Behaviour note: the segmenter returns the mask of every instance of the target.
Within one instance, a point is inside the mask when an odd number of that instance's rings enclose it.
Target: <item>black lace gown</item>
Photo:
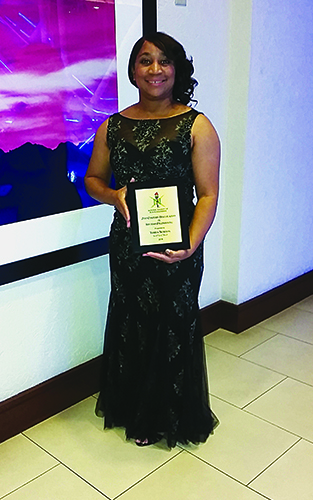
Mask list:
[[[203,249],[201,244],[190,258],[173,264],[169,264],[133,253],[131,243],[131,233],[120,213],[115,211],[110,236],[111,293],[106,328],[100,395],[96,407],[96,414],[105,418],[104,427],[125,427],[126,438],[155,439],[160,432],[167,441],[169,447],[174,447],[177,443],[204,442],[218,423],[209,406],[207,378],[199,316],[198,296],[203,268]],[[137,181],[182,178],[189,223],[194,212],[194,182],[191,161],[191,127],[198,113],[193,109],[184,114],[164,119],[140,120],[130,119],[115,113],[109,120],[107,139],[110,150],[110,159],[118,190],[133,178]]]

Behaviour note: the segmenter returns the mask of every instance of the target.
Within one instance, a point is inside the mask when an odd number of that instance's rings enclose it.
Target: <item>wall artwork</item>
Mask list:
[[[111,114],[117,110],[117,85],[114,0],[0,0],[0,225],[6,224],[95,205],[95,201],[88,196],[84,188],[83,179],[90,157],[95,133],[100,124]]]

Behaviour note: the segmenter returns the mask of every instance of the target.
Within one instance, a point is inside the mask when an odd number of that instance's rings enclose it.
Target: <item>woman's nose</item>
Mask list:
[[[159,73],[161,70],[161,66],[158,61],[154,61],[150,66],[150,71],[154,73]]]

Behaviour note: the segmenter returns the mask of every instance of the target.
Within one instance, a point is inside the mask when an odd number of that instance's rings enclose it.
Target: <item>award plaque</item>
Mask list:
[[[127,201],[130,212],[131,225],[133,244],[133,248],[136,253],[145,253],[149,251],[161,252],[168,248],[172,250],[186,249],[190,248],[189,233],[181,184],[179,180],[172,181],[134,182],[127,185]]]

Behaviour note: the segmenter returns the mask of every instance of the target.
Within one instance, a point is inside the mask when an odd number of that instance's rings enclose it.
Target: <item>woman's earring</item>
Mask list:
[[[138,88],[137,85],[136,80],[134,76],[134,73],[132,73],[132,84],[137,88]]]

